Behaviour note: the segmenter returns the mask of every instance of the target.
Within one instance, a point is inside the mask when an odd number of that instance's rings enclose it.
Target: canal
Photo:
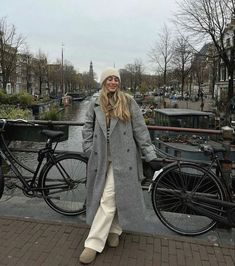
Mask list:
[[[89,99],[82,101],[74,101],[72,105],[66,107],[62,112],[61,121],[69,121],[84,122],[85,114],[89,104],[90,100]],[[67,151],[82,152],[82,126],[69,126],[69,133],[68,140],[59,143],[56,150]],[[15,156],[21,161],[23,161],[25,165],[29,166],[31,168],[35,169],[37,162],[37,153],[25,152],[14,152]],[[10,145],[11,148],[30,149],[30,150],[34,149],[37,150],[44,147],[46,143],[42,142],[14,141]],[[21,168],[22,173],[26,172]]]
[[[90,102],[89,98],[84,100],[85,101],[74,101],[72,105],[64,108],[62,120],[65,121],[69,121],[84,122],[85,114],[87,109]],[[69,129],[69,136],[68,140],[63,142],[59,143],[58,148],[59,150],[78,151],[82,151],[82,146],[81,144],[82,140],[82,136],[81,132],[82,128],[81,126],[70,126]]]

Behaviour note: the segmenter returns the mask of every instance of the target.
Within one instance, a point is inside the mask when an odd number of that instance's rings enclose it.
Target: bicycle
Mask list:
[[[23,194],[28,197],[36,197],[43,198],[48,205],[54,210],[60,214],[72,216],[81,214],[85,212],[86,184],[86,169],[87,159],[80,154],[72,153],[56,154],[56,148],[59,141],[63,138],[64,132],[46,129],[42,129],[41,134],[43,134],[47,139],[45,147],[40,149],[37,154],[37,158],[38,162],[35,170],[27,166],[17,159],[8,147],[9,143],[5,139],[4,133],[7,126],[17,123],[24,123],[30,126],[38,126],[37,124],[21,119],[8,121],[10,120],[0,119],[0,199],[2,196],[4,191],[4,187],[11,189],[16,187],[22,190]],[[7,174],[3,174],[3,169],[2,161],[4,161],[8,167]],[[24,176],[19,169],[23,169],[30,176]]]
[[[201,145],[201,149],[205,155],[210,156],[211,162],[207,164],[205,163],[197,163],[185,161],[176,161],[169,164],[160,169],[156,168],[149,189],[151,192],[151,199],[154,211],[162,223],[171,230],[182,235],[189,235],[193,236],[202,234],[207,232],[215,226],[217,222],[231,227],[235,227],[235,200],[232,184],[226,179],[222,168],[225,161],[219,159],[218,153],[225,152],[223,148],[217,149],[209,145]],[[230,168],[232,163],[228,161]]]

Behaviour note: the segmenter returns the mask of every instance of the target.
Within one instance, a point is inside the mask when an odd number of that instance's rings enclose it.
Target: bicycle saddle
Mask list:
[[[57,131],[44,129],[41,131],[41,135],[42,134],[51,139],[54,140],[63,136],[64,134],[64,132],[62,131]]]

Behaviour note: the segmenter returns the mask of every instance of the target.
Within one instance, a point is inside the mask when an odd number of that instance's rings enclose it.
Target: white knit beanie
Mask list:
[[[100,79],[100,83],[101,87],[103,83],[109,76],[114,76],[119,78],[119,81],[121,81],[120,74],[118,70],[114,68],[108,68],[104,70],[101,75]]]

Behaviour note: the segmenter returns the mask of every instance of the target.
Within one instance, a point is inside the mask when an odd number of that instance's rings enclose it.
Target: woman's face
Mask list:
[[[108,92],[114,92],[118,89],[119,85],[119,78],[115,76],[109,76],[106,80],[105,86]]]

